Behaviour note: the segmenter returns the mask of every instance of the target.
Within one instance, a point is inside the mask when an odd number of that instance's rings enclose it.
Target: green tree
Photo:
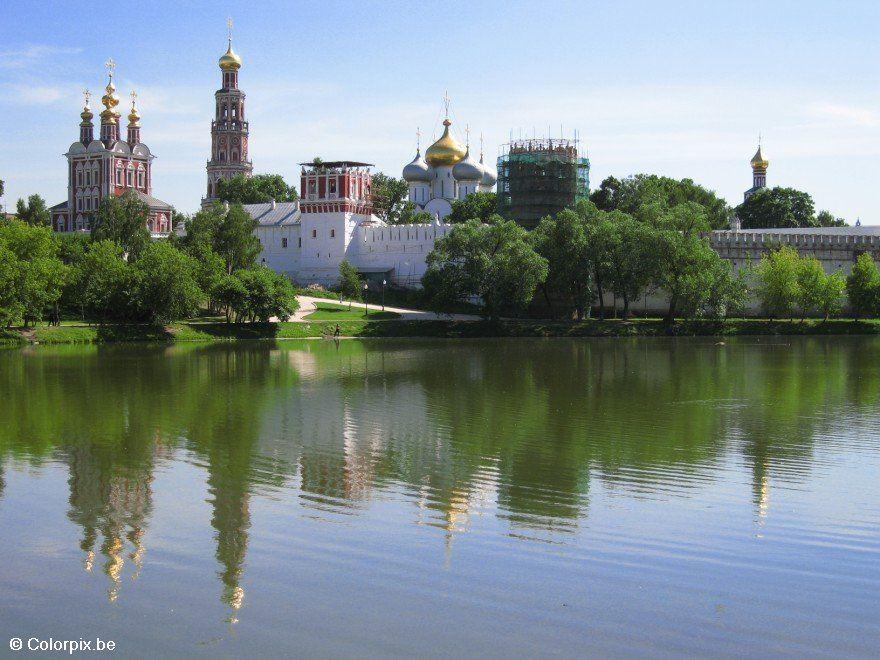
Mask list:
[[[726,201],[718,197],[715,193],[687,178],[679,180],[662,176],[643,174],[636,174],[618,181],[612,178],[605,180],[609,184],[595,193],[595,200],[603,204],[601,210],[611,211],[616,210],[625,212],[639,220],[643,220],[642,208],[651,205],[659,205],[664,209],[670,209],[682,204],[691,203],[701,206],[709,228],[719,229],[728,227],[731,211]]]
[[[525,231],[514,222],[497,218],[490,224],[484,224],[475,219],[457,225],[450,233],[438,240],[427,258],[428,268],[422,280],[428,298],[438,308],[476,296],[482,300],[484,312],[492,318],[498,318],[502,313],[517,314],[526,308],[533,298],[536,288],[547,277],[547,261],[534,250]]]
[[[601,183],[599,188],[591,193],[589,199],[599,210],[606,211],[612,211],[617,209],[618,193],[622,184],[615,176],[607,176]]]
[[[287,278],[263,266],[257,266],[252,268],[237,271],[235,275],[242,283],[246,291],[245,304],[244,309],[240,310],[240,316],[251,322],[259,321],[264,323],[269,322],[270,318],[277,317],[282,321],[286,320],[298,307],[293,287]]]
[[[204,295],[197,282],[198,265],[195,260],[166,241],[157,241],[149,243],[133,264],[135,303],[142,317],[152,323],[166,323],[192,315],[196,310]]]
[[[431,213],[425,211],[419,210],[415,204],[407,201],[404,204],[398,217],[393,220],[392,224],[429,224],[433,222],[435,218]]]
[[[230,323],[234,317],[237,322],[241,319],[237,316],[246,309],[248,292],[243,283],[236,275],[232,275],[224,274],[215,285],[211,292],[211,296],[218,308],[224,311],[226,322]]]
[[[485,223],[489,222],[493,215],[497,214],[497,195],[492,192],[476,192],[468,195],[463,199],[453,200],[451,213],[444,218],[444,222],[456,224],[475,219]]]
[[[853,314],[855,318],[876,316],[880,307],[880,272],[872,256],[867,253],[862,253],[857,257],[852,269],[852,274],[846,279],[846,291]]]
[[[18,296],[17,285],[20,278],[21,263],[5,243],[0,240],[0,326],[8,327],[20,321],[23,315],[23,306]]]
[[[357,269],[346,260],[342,260],[339,266],[339,282],[338,287],[340,294],[344,297],[349,299],[349,309],[351,309],[351,304],[352,300],[360,296],[361,283]]]
[[[30,225],[50,225],[50,213],[43,198],[37,194],[33,194],[28,197],[27,202],[21,198],[17,201],[15,214],[18,219]]]
[[[826,210],[822,210],[817,215],[817,225],[821,227],[841,227],[848,226],[844,218],[836,217],[830,212]]]
[[[800,260],[796,251],[788,246],[784,246],[763,257],[757,267],[758,285],[757,293],[765,312],[772,318],[777,316],[793,318],[794,309],[799,299],[798,275],[800,267]]]
[[[734,210],[740,219],[744,228],[802,228],[818,226],[813,199],[809,194],[792,188],[775,187],[758,190]]]
[[[233,204],[223,214],[222,219],[216,229],[213,250],[223,258],[226,264],[227,273],[231,273],[235,270],[248,268],[253,265],[262,248],[259,239],[253,234],[258,223],[238,204]]]
[[[149,243],[150,235],[148,230],[149,208],[133,191],[127,191],[119,196],[109,195],[102,200],[97,212],[91,233],[92,241],[99,241],[110,240],[120,245],[125,253],[135,255]]]
[[[837,316],[841,313],[846,287],[846,279],[841,272],[836,271],[825,276],[819,299],[819,310],[823,316],[823,320],[827,321],[831,315]]]
[[[68,270],[58,257],[58,244],[51,229],[44,225],[32,225],[19,220],[12,220],[0,224],[0,244],[4,249],[2,279],[6,280],[10,274],[14,276],[12,284],[6,284],[8,299],[4,304],[7,310],[1,314],[8,320],[18,315],[23,321],[25,326],[42,319],[47,310],[54,309],[59,300]]]
[[[641,297],[655,278],[659,264],[658,249],[659,238],[658,231],[651,226],[635,221],[630,215],[617,211],[608,214],[612,231],[609,246],[610,279],[609,284],[611,290],[615,295],[623,300],[623,318],[629,318],[630,304]]]
[[[548,262],[548,275],[542,286],[547,303],[552,313],[554,300],[562,301],[566,306],[569,316],[573,311],[579,320],[584,317],[584,313],[596,295],[592,286],[592,267],[587,236],[588,228],[584,218],[572,209],[565,209],[554,217],[548,216],[542,219],[531,235],[535,250]]]
[[[112,240],[101,240],[92,243],[84,257],[75,269],[79,272],[73,278],[79,288],[78,293],[80,304],[88,318],[104,322],[115,320],[123,321],[132,320],[136,314],[136,279],[131,267],[124,258],[122,247]]]
[[[823,300],[826,283],[826,274],[820,261],[814,257],[804,257],[798,259],[797,276],[797,288],[796,303],[800,310],[802,320],[806,315],[817,313],[820,309]]]
[[[378,172],[371,177],[371,195],[374,213],[384,221],[393,224],[398,224],[407,202],[408,190],[407,183],[403,180]]]
[[[276,202],[287,202],[296,200],[298,196],[295,187],[287,185],[281,175],[275,174],[260,174],[249,177],[240,174],[226,179],[222,179],[218,182],[217,193],[219,200],[233,204],[249,204],[270,202],[273,198]]]

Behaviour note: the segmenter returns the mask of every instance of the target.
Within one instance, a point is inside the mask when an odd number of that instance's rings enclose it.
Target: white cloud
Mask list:
[[[5,99],[7,103],[26,105],[45,105],[54,103],[62,99],[70,96],[69,91],[63,87],[48,85],[40,85],[9,84],[3,86]]]
[[[82,48],[78,48],[58,47],[46,45],[33,45],[21,49],[15,50],[0,51],[0,68],[5,69],[19,69],[24,68],[44,58],[56,55],[69,54],[74,54],[82,52]]]
[[[844,123],[864,127],[872,127],[877,126],[880,121],[880,114],[876,110],[855,106],[831,104],[815,105],[812,109],[813,114],[818,118],[823,119],[842,120]]]

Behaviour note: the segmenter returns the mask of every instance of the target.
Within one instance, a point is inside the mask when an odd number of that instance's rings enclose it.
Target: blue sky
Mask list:
[[[225,49],[226,16],[235,18],[235,48],[244,60],[239,82],[247,94],[252,159],[257,172],[277,172],[298,185],[297,163],[315,156],[366,160],[396,176],[414,154],[416,126],[421,127],[424,147],[440,126],[443,90],[449,90],[453,120],[461,136],[469,122],[475,145],[482,130],[490,158],[510,136],[579,131],[591,159],[593,188],[606,176],[648,172],[695,179],[736,204],[751,183],[748,163],[761,131],[770,165],[768,184],[792,186],[812,193],[818,206],[853,221],[880,225],[880,45],[880,2],[637,2],[318,2],[148,2],[130,13],[120,4],[111,28],[93,4],[5,1],[0,5],[0,177],[6,181],[5,205],[35,191],[53,204],[66,198],[63,152],[77,137],[82,88],[100,94],[106,80],[102,63],[113,56],[121,98],[134,88],[140,93],[143,139],[155,153],[153,194],[188,212],[195,209],[203,192],[213,96],[221,78],[215,62]]]

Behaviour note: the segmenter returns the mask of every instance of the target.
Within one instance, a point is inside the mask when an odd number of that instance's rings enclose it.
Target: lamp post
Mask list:
[[[383,277],[382,282],[382,310],[384,313],[385,309],[385,293],[386,281]]]
[[[365,316],[369,316],[369,310],[367,300],[368,283],[364,282],[363,287],[363,299],[365,307]]]

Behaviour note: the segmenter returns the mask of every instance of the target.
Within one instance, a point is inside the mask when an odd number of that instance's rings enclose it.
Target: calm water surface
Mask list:
[[[0,656],[11,637],[112,638],[124,655],[470,656],[719,655],[877,656],[880,645],[880,341],[867,338],[757,338],[718,345],[712,340],[342,341],[319,341],[197,346],[42,347],[0,351]]]

